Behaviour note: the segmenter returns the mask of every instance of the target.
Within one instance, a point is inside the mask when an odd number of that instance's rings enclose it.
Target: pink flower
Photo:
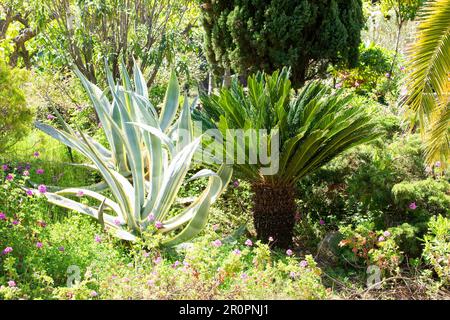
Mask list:
[[[437,167],[437,168],[441,167],[441,163],[442,162],[439,161],[435,162],[435,167]]]
[[[153,213],[150,213],[147,218],[147,219],[149,222],[153,222],[155,219],[155,217]]]
[[[214,241],[213,240],[212,245],[215,247],[220,247],[222,244],[221,240],[218,239]]]
[[[41,242],[37,242],[36,245],[37,248],[42,248],[43,247],[43,243]]]
[[[15,220],[11,223],[14,225],[18,225],[20,222],[17,220]]]
[[[306,260],[302,260],[299,264],[300,266],[304,268],[308,266],[308,264]]]
[[[236,188],[238,188],[240,184],[238,180],[236,180],[233,182],[233,186]]]
[[[47,191],[47,187],[44,185],[39,185],[38,187],[38,191],[42,194],[46,193]]]
[[[155,222],[155,226],[158,230],[159,229],[163,228],[163,226],[162,222],[158,221]]]
[[[94,242],[100,243],[102,240],[100,236],[99,235],[95,235],[94,240],[96,241]]]
[[[322,219],[320,219],[319,222],[320,225],[324,225],[325,223],[326,222]]]
[[[297,276],[295,272],[291,271],[290,273],[290,277],[292,278],[296,278],[296,276]]]
[[[3,254],[5,255],[13,251],[13,248],[11,247],[7,247],[3,250]]]
[[[45,221],[39,221],[38,224],[43,228],[45,228],[47,225]]]
[[[175,268],[177,268],[181,263],[181,262],[177,260],[177,262],[176,260],[172,267]]]
[[[244,280],[248,278],[248,275],[246,273],[242,273],[244,274],[241,274],[241,279],[245,279]]]
[[[391,235],[392,234],[388,231],[384,231],[383,236],[386,237],[390,237]]]
[[[379,242],[381,242],[385,241],[385,238],[382,236],[381,235],[378,239]]]
[[[212,227],[213,231],[217,231],[219,229],[219,225],[218,224],[214,224]]]
[[[145,251],[143,254],[144,257],[147,258],[150,256],[150,253]]]
[[[115,219],[114,222],[114,223],[116,226],[120,226],[121,225],[121,221],[119,219]]]
[[[253,242],[249,239],[247,239],[244,244],[248,246],[252,246],[253,244]]]
[[[12,174],[8,174],[6,177],[6,180],[11,181],[14,179],[13,175]]]
[[[61,252],[64,252],[65,250],[64,246],[61,246],[57,249]]]
[[[3,171],[7,171],[9,167],[8,166],[7,164],[4,164],[1,166]]]
[[[44,169],[40,169],[42,168],[36,170],[36,174],[40,175],[44,173]]]
[[[6,220],[6,215],[2,212],[0,212],[0,220]]]
[[[37,158],[38,157],[40,156],[40,153],[37,151],[33,153],[33,156]]]
[[[286,253],[288,256],[292,256],[293,255],[293,251],[290,249],[289,248],[286,252]]]
[[[99,294],[95,291],[91,291],[90,296],[93,297],[97,297],[98,295]]]
[[[235,249],[233,252],[234,254],[239,255],[241,254],[241,251],[239,249]]]
[[[78,197],[82,197],[84,194],[84,192],[80,190],[79,190],[76,195]]]
[[[28,190],[27,188],[26,193],[28,196],[33,196],[33,191],[29,189]]]
[[[16,282],[12,280],[8,281],[7,283],[9,287],[16,287]]]
[[[409,207],[411,210],[415,210],[417,207],[416,203],[415,202],[411,202],[413,203],[410,203]]]
[[[158,264],[162,262],[162,257],[160,256],[158,256],[154,261],[155,264]]]
[[[274,240],[274,239],[271,235],[268,239],[269,242],[273,242]]]
[[[22,176],[29,176],[29,171],[28,170],[24,170],[22,174],[24,175]]]
[[[342,88],[342,83],[337,83],[335,86],[336,89],[338,89]]]
[[[389,79],[391,78],[391,74],[389,72],[385,74],[385,77]]]
[[[47,117],[48,120],[52,120],[56,118],[54,115],[50,114],[48,114]]]

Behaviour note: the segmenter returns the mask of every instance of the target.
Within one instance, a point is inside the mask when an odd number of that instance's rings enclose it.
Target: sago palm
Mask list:
[[[426,159],[430,163],[440,160],[443,166],[448,166],[450,146],[450,21],[450,0],[434,0],[426,3],[421,13],[416,40],[409,50],[410,65],[409,63],[410,74],[407,82],[408,94],[404,102],[413,114],[413,119],[419,123],[422,135],[425,141]]]
[[[234,171],[237,176],[250,181],[254,193],[253,210],[255,228],[259,239],[266,242],[270,236],[275,239],[277,246],[286,248],[291,245],[296,211],[295,185],[301,179],[327,163],[347,149],[375,138],[379,133],[370,113],[365,108],[352,103],[354,98],[341,90],[335,91],[319,82],[313,82],[307,85],[297,94],[293,93],[287,68],[269,75],[261,73],[248,77],[248,88],[243,87],[235,80],[229,89],[222,89],[220,95],[202,96],[202,109],[194,114],[194,119],[201,120],[203,129],[217,127],[227,143],[226,133],[227,129],[267,129],[267,136],[258,138],[248,136],[240,146],[235,142],[236,149],[245,150],[246,163],[234,163]],[[256,149],[258,155],[264,154],[265,149],[271,150],[270,158],[279,164],[271,172],[260,170],[268,166],[259,159],[252,164],[249,154]],[[233,154],[228,156],[237,157]]]

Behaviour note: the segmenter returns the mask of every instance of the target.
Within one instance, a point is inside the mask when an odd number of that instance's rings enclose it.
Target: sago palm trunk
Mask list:
[[[254,193],[253,204],[253,211],[254,223],[258,239],[266,243],[271,236],[274,240],[274,246],[281,248],[286,249],[292,246],[293,228],[294,228],[296,207],[295,200],[295,191],[293,187],[289,186],[283,186],[268,184],[253,184],[252,189]]]

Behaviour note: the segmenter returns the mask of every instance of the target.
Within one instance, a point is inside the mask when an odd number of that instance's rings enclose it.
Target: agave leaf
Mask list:
[[[99,216],[99,210],[80,203],[53,193],[46,192],[44,195],[50,203],[72,210],[88,215],[98,220]],[[114,217],[107,214],[103,214],[104,222],[110,227],[117,228],[114,222]]]
[[[184,100],[183,106],[179,120],[177,130],[177,134],[178,136],[177,138],[176,149],[178,153],[181,150],[187,145],[192,142],[193,138],[193,127],[191,117],[191,112],[189,104],[187,95],[185,95]]]
[[[155,207],[154,211],[156,219],[162,221],[169,210],[171,205],[175,199],[183,181],[184,177],[185,177],[190,166],[191,160],[193,155],[201,141],[201,137],[199,137],[184,148],[173,158],[165,172],[164,177],[158,197],[155,203]]]
[[[209,182],[207,187],[200,197],[182,214],[163,225],[166,230],[176,229],[186,223],[189,217],[189,222],[183,230],[171,239],[164,242],[164,245],[169,246],[174,246],[189,240],[198,235],[207,223],[209,209],[211,205],[223,191],[231,179],[232,173],[232,167],[224,165],[222,165],[218,174],[203,171],[197,178],[209,176]]]
[[[135,86],[137,94],[141,95],[142,96],[147,100],[149,99],[147,85],[142,73],[136,62],[134,60],[133,73]]]
[[[98,218],[98,220],[103,229],[105,228],[104,215],[105,204],[106,198],[101,202],[101,203],[98,209],[98,214],[97,212]]]
[[[180,90],[178,82],[175,71],[172,70],[162,109],[160,119],[160,126],[162,131],[166,131],[171,124],[176,114],[178,107]]]
[[[60,195],[66,195],[79,196],[81,192],[82,196],[87,196],[97,200],[101,202],[104,202],[105,205],[109,207],[119,216],[122,221],[124,221],[123,214],[118,204],[112,200],[98,193],[91,190],[79,188],[68,188],[55,192],[55,194]]]

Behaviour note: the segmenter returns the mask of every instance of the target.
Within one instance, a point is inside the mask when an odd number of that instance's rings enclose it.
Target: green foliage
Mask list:
[[[403,259],[403,253],[400,251],[395,239],[389,231],[374,231],[374,224],[361,224],[353,228],[349,226],[340,228],[343,238],[339,244],[342,249],[342,257],[351,264],[363,265],[367,266],[376,265],[384,272],[392,275],[399,272],[399,266]]]
[[[381,10],[385,17],[389,17],[391,9],[395,12],[395,13],[399,22],[410,20],[413,20],[416,16],[419,9],[425,1],[423,0],[380,0],[380,6]]]
[[[46,1],[41,4],[42,12],[55,17],[41,20],[40,27],[46,34],[38,39],[46,49],[40,53],[39,58],[44,65],[52,67],[64,67],[69,63],[76,65],[86,78],[93,83],[102,84],[106,83],[106,76],[103,69],[94,67],[103,63],[103,59],[108,59],[114,77],[118,77],[120,73],[120,59],[124,60],[127,66],[131,70],[134,58],[140,60],[142,69],[146,73],[149,86],[153,83],[161,67],[170,65],[192,69],[181,61],[177,61],[176,52],[184,53],[191,42],[191,31],[195,25],[195,18],[199,10],[188,0],[179,1],[169,0],[144,0],[136,2],[131,2],[123,0],[63,1]],[[186,52],[191,52],[194,48],[188,48]]]
[[[449,215],[450,213],[450,197],[449,193],[450,189],[450,183],[443,179],[437,180],[429,178],[430,179],[408,182],[404,182],[394,185],[392,190],[396,203],[401,207],[407,207],[410,203],[415,203],[417,207],[415,210],[436,215],[438,214]]]
[[[0,255],[0,298],[5,299],[206,299],[251,299],[274,298],[322,299],[328,296],[320,278],[321,272],[311,256],[302,257],[288,256],[284,253],[271,251],[269,246],[258,243],[246,245],[246,238],[241,236],[227,239],[221,239],[226,233],[216,228],[207,228],[203,236],[190,245],[174,250],[161,250],[157,248],[158,239],[145,237],[126,247],[113,238],[101,233],[101,228],[86,217],[79,215],[70,215],[61,219],[54,219],[49,216],[52,211],[42,197],[27,196],[24,189],[26,177],[16,173],[13,181],[4,181],[5,173],[0,173],[2,184],[0,190],[0,212],[5,212],[5,218],[0,219],[0,251],[11,246],[12,252]],[[9,281],[15,281],[14,285],[9,285]]]
[[[357,62],[360,32],[364,25],[362,2],[358,0],[342,0],[316,1],[307,0],[297,1],[278,0],[266,1],[225,0],[217,1],[202,1],[202,21],[206,32],[205,39],[206,55],[211,66],[218,75],[222,75],[225,69],[229,67],[244,76],[262,69],[269,73],[286,66],[292,67],[294,87],[297,87],[313,76],[324,71],[328,63],[344,62],[351,65]]]
[[[31,299],[52,297],[52,287],[65,286],[68,275],[67,271],[70,266],[76,266],[83,274],[91,264],[100,269],[106,263],[119,263],[122,259],[119,251],[115,250],[112,242],[103,241],[99,243],[94,241],[95,234],[101,234],[101,227],[91,224],[87,218],[78,216],[58,218],[55,211],[48,207],[43,198],[26,194],[26,182],[29,178],[16,171],[12,181],[4,180],[6,173],[0,174],[0,178],[3,183],[0,187],[0,211],[5,217],[0,220],[0,249],[2,253],[0,257],[0,283],[4,284],[14,280],[18,288],[0,287],[0,298],[24,298]],[[12,252],[4,254],[4,250],[8,247],[12,248]]]
[[[427,177],[426,169],[423,160],[418,135],[414,136],[394,136],[394,141],[385,143],[379,140],[374,145],[361,147],[345,154],[329,164],[315,174],[304,179],[299,185],[299,197],[301,201],[301,211],[311,213],[318,221],[319,217],[336,226],[340,223],[352,223],[357,224],[364,221],[376,222],[377,228],[387,228],[412,218],[411,212],[408,208],[409,204],[398,203],[395,199],[392,189],[395,185],[404,181],[410,181],[423,179]]]
[[[431,218],[429,225],[429,229],[427,234],[424,238],[425,244],[423,255],[426,262],[431,265],[434,270],[443,284],[448,285],[450,281],[450,219],[441,216]]]
[[[26,79],[26,73],[18,69],[11,69],[2,62],[0,62],[0,153],[4,152],[23,137],[26,136],[29,131],[34,114],[32,109],[28,105],[22,87]]]

